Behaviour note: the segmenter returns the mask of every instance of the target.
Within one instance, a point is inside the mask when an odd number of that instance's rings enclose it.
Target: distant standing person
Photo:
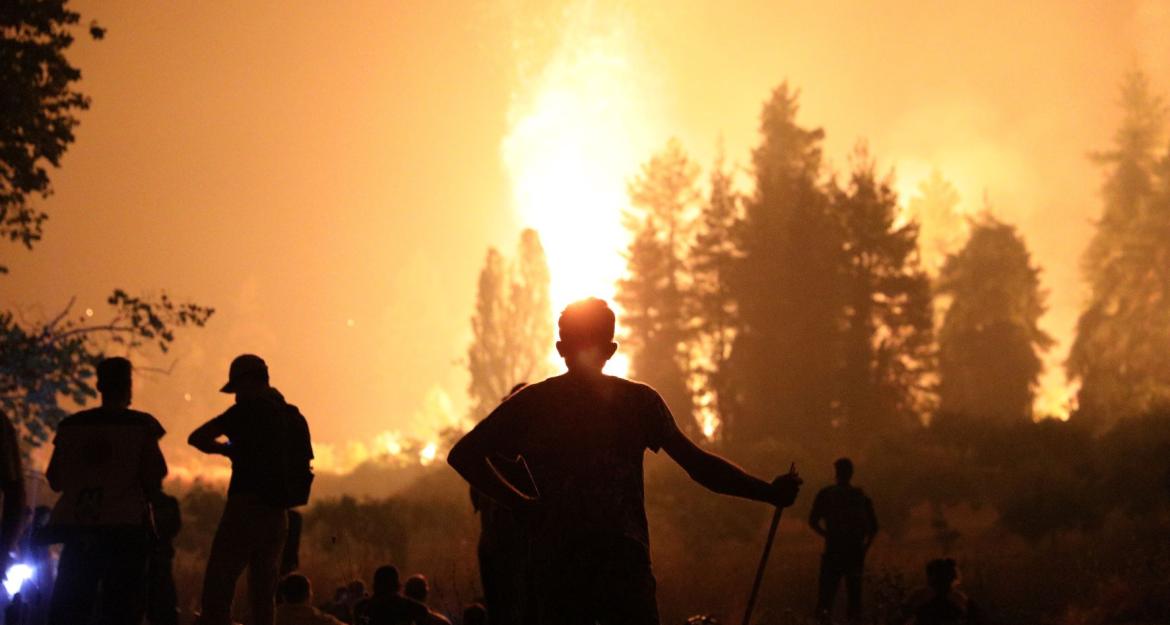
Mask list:
[[[74,625],[91,622],[96,607],[100,604],[100,624],[139,623],[143,618],[145,607],[145,587],[152,532],[149,502],[159,491],[168,469],[158,444],[165,431],[152,415],[130,409],[132,394],[132,364],[125,358],[108,358],[97,365],[97,387],[101,395],[101,406],[72,415],[59,424],[46,476],[52,489],[61,492],[46,529],[53,542],[64,542],[49,611],[50,625]]]
[[[0,574],[8,570],[10,555],[20,537],[26,499],[21,454],[16,431],[12,423],[6,414],[0,411],[0,490],[3,494],[3,503],[0,512]]]
[[[152,504],[155,532],[148,565],[146,598],[146,618],[149,625],[177,625],[179,621],[178,595],[173,574],[173,562],[175,554],[174,541],[181,528],[181,511],[178,499],[159,490],[153,497]]]
[[[817,617],[829,623],[840,581],[844,578],[847,592],[847,616],[851,623],[858,623],[861,617],[862,581],[865,556],[879,528],[872,502],[864,492],[851,484],[854,468],[850,458],[840,458],[834,462],[836,483],[821,490],[815,498],[809,520],[810,527],[825,539],[825,548],[821,560]]]
[[[980,609],[958,587],[961,577],[955,560],[948,558],[932,560],[926,566],[927,586],[916,591],[903,607],[901,618],[895,622],[905,623],[912,619],[915,625],[965,625],[983,622]]]
[[[280,562],[288,527],[288,510],[307,502],[313,475],[309,464],[313,457],[308,425],[301,413],[270,385],[267,365],[260,357],[246,353],[234,359],[229,370],[229,379],[220,392],[235,394],[236,401],[229,409],[192,432],[187,442],[204,453],[224,455],[232,461],[232,471],[225,508],[213,541],[205,574],[202,597],[201,625],[230,625],[232,603],[237,581],[244,569],[248,568],[248,593],[254,625],[272,625]]]
[[[614,338],[615,316],[605,302],[592,298],[569,305],[560,316],[557,350],[565,360],[569,372],[525,387],[500,405],[455,445],[447,460],[473,487],[527,519],[532,557],[537,620],[542,625],[565,624],[638,625],[659,623],[644,501],[643,452],[663,449],[697,482],[715,492],[747,498],[779,506],[791,505],[801,484],[795,475],[783,476],[770,483],[750,475],[723,458],[699,448],[682,433],[662,398],[649,386],[601,373],[617,348]],[[525,495],[490,466],[490,460],[497,457],[526,460],[538,495]]]

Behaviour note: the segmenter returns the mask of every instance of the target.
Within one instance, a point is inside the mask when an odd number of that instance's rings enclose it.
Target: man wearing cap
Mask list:
[[[288,526],[288,509],[305,503],[312,478],[309,463],[313,456],[307,422],[296,407],[287,403],[279,392],[269,385],[268,367],[260,357],[246,353],[234,359],[230,366],[229,377],[221,392],[234,394],[237,400],[229,409],[192,432],[187,442],[204,453],[223,455],[231,460],[232,472],[225,509],[212,544],[204,580],[200,622],[204,625],[229,625],[236,583],[245,568],[249,569],[248,592],[253,624],[272,625],[274,617],[274,597],[279,578],[279,563]]]
[[[699,448],[682,433],[660,395],[649,386],[601,373],[605,364],[615,353],[613,313],[602,300],[592,298],[569,305],[560,316],[557,350],[565,360],[569,372],[526,387],[512,395],[457,443],[448,456],[448,463],[480,492],[517,512],[528,526],[536,619],[543,625],[655,625],[659,622],[644,503],[643,452],[665,450],[695,481],[713,491],[782,506],[792,505],[801,484],[796,474],[782,476],[772,483],[754,477],[723,458]],[[522,457],[529,466],[537,495],[525,494],[492,466],[497,457],[512,460]]]

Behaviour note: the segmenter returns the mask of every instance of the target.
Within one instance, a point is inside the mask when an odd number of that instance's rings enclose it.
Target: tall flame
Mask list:
[[[616,283],[626,269],[623,252],[629,239],[621,221],[627,203],[626,182],[636,172],[640,161],[651,153],[651,119],[647,107],[652,98],[639,81],[628,16],[601,12],[593,2],[577,2],[564,13],[565,23],[553,53],[534,75],[522,81],[522,87],[513,97],[508,133],[502,143],[502,158],[511,179],[515,208],[522,223],[539,231],[547,253],[551,277],[551,299],[555,312],[576,299],[594,295],[613,303]],[[619,352],[606,368],[610,373],[625,374],[629,361]]]

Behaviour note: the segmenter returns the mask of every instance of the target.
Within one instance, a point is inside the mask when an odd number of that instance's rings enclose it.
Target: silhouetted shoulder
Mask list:
[[[658,452],[666,440],[672,430],[676,429],[674,418],[667,404],[660,394],[648,384],[612,376],[607,376],[622,404],[637,416],[641,426],[644,447],[654,452]]]
[[[119,410],[109,410],[99,407],[78,412],[62,421],[58,427],[58,432],[79,426],[113,425],[132,426],[138,426],[142,427],[155,438],[161,438],[166,432],[160,422],[154,417],[148,413],[131,409]]]
[[[666,407],[665,401],[657,390],[648,384],[638,381],[620,377],[607,375],[602,377],[607,388],[617,396],[627,401],[636,402],[648,406],[655,407],[660,404]]]
[[[643,394],[649,396],[660,396],[657,390],[648,384],[635,380],[613,376],[604,376],[607,380],[619,387],[626,389],[630,392]]]
[[[819,490],[816,496],[816,500],[823,500],[826,498],[831,497],[838,491],[840,487],[836,483],[822,488]]]

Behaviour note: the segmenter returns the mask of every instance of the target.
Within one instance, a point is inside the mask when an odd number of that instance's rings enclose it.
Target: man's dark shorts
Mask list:
[[[828,549],[822,554],[821,566],[823,570],[832,572],[838,575],[847,576],[859,576],[863,574],[866,551],[863,546],[854,548]]]
[[[592,536],[576,539],[545,557],[537,556],[534,563],[535,571],[536,598],[541,625],[583,625],[597,622],[603,625],[657,625],[659,621],[656,600],[656,583],[652,572],[648,548],[636,540],[619,536]]]

